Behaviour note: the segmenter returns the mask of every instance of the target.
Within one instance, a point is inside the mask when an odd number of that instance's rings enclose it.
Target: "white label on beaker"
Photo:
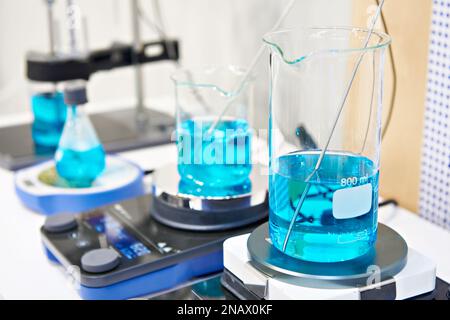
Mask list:
[[[371,208],[372,204],[372,186],[371,183],[359,186],[350,188],[346,188],[335,191],[333,195],[332,209],[334,218],[337,219],[344,219],[355,218],[363,215],[369,212]]]

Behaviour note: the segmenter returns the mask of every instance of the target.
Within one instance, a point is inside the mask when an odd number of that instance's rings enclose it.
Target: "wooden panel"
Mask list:
[[[417,213],[418,205],[421,153],[423,137],[424,108],[425,100],[428,47],[431,14],[432,0],[386,0],[384,10],[390,34],[393,39],[393,48],[397,69],[398,85],[395,109],[390,127],[382,146],[380,192],[383,197],[394,198],[399,201],[400,205]],[[354,0],[354,17],[356,25],[367,26],[368,7],[376,2]],[[386,87],[384,109],[386,115],[388,107],[391,82],[389,63],[386,68]]]

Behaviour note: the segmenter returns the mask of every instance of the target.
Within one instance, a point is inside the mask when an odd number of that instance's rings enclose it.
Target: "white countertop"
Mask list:
[[[0,298],[7,299],[79,299],[79,297],[62,269],[50,263],[44,254],[41,243],[39,230],[44,221],[45,217],[31,212],[23,207],[15,194],[13,180],[13,173],[0,169],[0,239]],[[432,259],[437,263],[437,275],[446,281],[450,283],[450,232],[427,221],[404,209],[389,206],[380,209],[379,215],[380,221],[395,229],[405,238],[409,246],[418,250]],[[176,150],[174,145],[165,146],[133,151],[122,154],[126,158],[139,164],[145,169],[153,169],[165,164],[171,159],[176,159]]]

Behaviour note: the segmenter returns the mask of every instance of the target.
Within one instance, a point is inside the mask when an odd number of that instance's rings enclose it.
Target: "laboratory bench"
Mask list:
[[[0,271],[0,299],[80,299],[75,289],[72,278],[60,267],[49,262],[43,250],[41,239],[40,228],[44,224],[45,216],[31,212],[23,206],[16,195],[14,184],[14,173],[0,168],[0,201],[2,209],[0,215],[0,254],[1,258]],[[437,265],[437,276],[446,282],[450,282],[450,232],[421,218],[416,214],[403,208],[389,205],[379,209],[379,221],[394,229],[404,237],[409,247],[413,248],[435,261]],[[178,153],[174,144],[155,147],[125,152],[119,155],[140,165],[143,170],[151,170],[159,168],[176,159]],[[150,188],[151,174],[146,179],[146,186]],[[263,158],[268,155],[259,154]]]
[[[54,270],[59,267],[50,263],[44,253],[41,241],[40,228],[44,224],[45,217],[34,213],[24,208],[16,196],[14,188],[14,173],[0,169],[0,179],[2,186],[1,202],[3,209],[0,215],[0,253],[2,260],[0,267],[0,294],[3,299],[79,299],[70,277],[61,270]],[[425,254],[437,263],[437,276],[445,281],[450,283],[450,232],[425,220],[403,208],[390,205],[379,209],[379,220],[399,232],[406,240],[409,246]],[[174,145],[163,146],[122,153],[122,156],[141,165],[144,170],[155,169],[165,164],[171,159],[176,159],[176,149]]]

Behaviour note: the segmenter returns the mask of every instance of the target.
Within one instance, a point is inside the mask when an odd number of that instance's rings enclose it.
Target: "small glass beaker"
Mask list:
[[[249,175],[251,171],[251,143],[252,131],[249,122],[249,111],[253,106],[253,84],[251,78],[238,88],[236,86],[245,74],[245,70],[232,66],[226,67],[209,67],[201,69],[191,70],[184,69],[177,72],[171,77],[175,84],[176,116],[177,125],[176,136],[178,152],[178,171],[181,177],[180,192],[193,195],[214,197],[231,196],[249,192],[251,185],[249,181]]]
[[[322,262],[334,262],[350,260],[368,253],[375,243],[377,230],[378,191],[381,132],[381,115],[385,51],[391,40],[387,34],[349,27],[319,27],[274,32],[266,35],[263,40],[270,48],[271,81],[270,86],[270,126],[269,135],[270,163],[269,196],[270,215],[269,224],[271,240],[275,247],[290,256],[307,261]],[[355,68],[356,74],[352,83]]]
[[[63,94],[58,88],[57,84],[45,82],[32,82],[30,86],[31,88],[31,106],[34,118],[32,125],[32,137],[36,147],[36,152],[39,154],[53,153],[57,148],[63,129],[65,123],[67,106],[65,106]]]

